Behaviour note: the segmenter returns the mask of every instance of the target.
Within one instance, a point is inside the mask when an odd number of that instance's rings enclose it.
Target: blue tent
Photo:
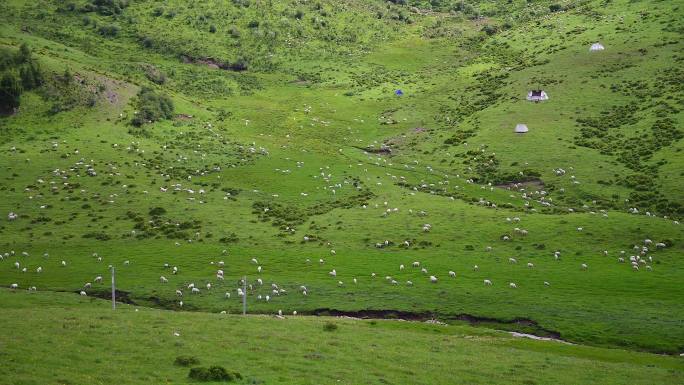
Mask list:
[[[395,95],[400,96],[404,95],[403,94],[403,91],[399,89],[395,90]]]

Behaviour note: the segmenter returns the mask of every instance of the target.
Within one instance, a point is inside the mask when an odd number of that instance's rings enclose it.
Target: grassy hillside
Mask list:
[[[173,364],[178,357],[192,357],[199,361],[195,366],[221,365],[231,372],[240,372],[244,384],[406,384],[534,384],[579,383],[624,384],[682,383],[682,360],[642,353],[567,345],[562,343],[515,338],[505,333],[472,328],[391,321],[378,321],[290,316],[283,318],[161,311],[144,308],[122,307],[113,312],[104,301],[80,298],[71,294],[45,293],[16,293],[3,289],[0,294],[4,308],[0,318],[5,328],[15,331],[12,338],[0,336],[5,363],[0,370],[0,384],[86,383],[95,384],[115,382],[125,384],[172,382],[176,384],[197,383],[188,379],[189,368]],[[39,345],[47,345],[47,349],[34,349]],[[58,345],[60,354],[53,354]]]
[[[0,117],[0,214],[0,285],[77,293],[90,281],[89,295],[107,296],[108,285],[93,282],[96,276],[109,276],[109,266],[117,267],[118,287],[134,303],[179,310],[182,290],[183,310],[239,311],[238,280],[247,275],[249,310],[257,313],[389,310],[427,314],[456,324],[467,315],[491,319],[487,326],[524,329],[581,343],[678,354],[684,351],[683,233],[682,134],[682,10],[675,2],[605,1],[471,2],[466,10],[457,2],[403,2],[349,1],[116,2],[0,1],[0,45],[14,53],[26,42],[44,74],[45,85],[23,92],[18,111]],[[150,124],[136,118],[159,107],[141,88],[173,103],[172,119],[153,113]],[[543,88],[551,98],[539,104],[524,100],[528,90]],[[516,123],[526,123],[531,131],[523,136],[512,133]],[[589,52],[590,43],[604,43],[605,51]],[[640,256],[639,270],[632,269],[629,256]],[[215,276],[222,260],[225,280]],[[286,291],[274,295],[271,283]],[[428,273],[411,266],[418,260]],[[192,296],[190,283],[202,290]]]

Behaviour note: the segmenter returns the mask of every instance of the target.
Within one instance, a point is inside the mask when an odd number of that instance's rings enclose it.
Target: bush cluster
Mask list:
[[[138,112],[131,122],[133,125],[139,127],[147,123],[161,120],[170,119],[173,117],[174,107],[172,100],[166,95],[156,93],[153,89],[147,87],[143,87],[138,94]]]
[[[19,107],[20,103],[20,98],[23,91],[35,89],[44,83],[43,75],[37,63],[32,57],[30,48],[25,44],[22,44],[17,52],[7,49],[0,50],[0,73],[2,74],[0,78],[0,112],[9,112]]]
[[[224,367],[218,366],[212,366],[208,368],[203,367],[199,367],[191,368],[188,377],[195,380],[204,382],[215,381],[220,381],[229,382],[243,379],[242,375],[238,372],[228,372]]]

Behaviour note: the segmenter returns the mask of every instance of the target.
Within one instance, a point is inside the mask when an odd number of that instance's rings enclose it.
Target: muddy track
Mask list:
[[[546,329],[540,326],[536,321],[529,319],[520,317],[509,320],[505,320],[493,318],[476,316],[468,314],[442,314],[427,312],[412,312],[393,310],[375,310],[371,309],[355,311],[348,311],[323,308],[325,309],[317,309],[310,312],[302,312],[302,314],[321,316],[340,316],[364,319],[394,319],[410,321],[419,321],[438,320],[444,322],[463,321],[475,326],[484,326],[496,329],[511,330],[509,329],[519,330],[522,328],[533,329],[534,332],[530,334],[557,340],[562,340],[559,332]]]

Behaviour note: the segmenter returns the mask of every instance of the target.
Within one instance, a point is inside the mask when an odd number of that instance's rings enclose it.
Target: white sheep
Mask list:
[[[530,262],[528,262],[527,265],[528,268],[534,268],[534,264]]]
[[[509,258],[509,263],[515,264],[516,262],[517,264],[517,260],[514,258]]]
[[[103,279],[103,277],[101,276],[97,276],[94,278],[94,282],[98,283],[102,283]]]
[[[454,271],[450,271],[448,272],[449,276],[454,278],[456,277],[456,273]]]
[[[12,290],[18,289],[19,285],[16,283],[14,283],[10,285],[10,289],[14,289]]]
[[[334,269],[328,273],[330,276],[335,277],[337,276],[336,270]]]
[[[402,263],[399,267],[399,270],[404,270],[404,268],[405,268],[403,264]]]
[[[484,285],[490,286],[492,285],[492,281],[488,279],[484,279],[483,281]]]
[[[79,295],[80,294],[82,296],[87,296],[87,293],[84,291],[80,291]]]
[[[43,271],[42,267],[38,267],[36,270],[36,273],[42,273],[42,269]]]
[[[430,282],[435,283],[437,283],[438,280],[437,277],[433,276],[430,276]]]
[[[587,264],[583,263],[581,265],[581,269],[583,270],[587,270],[588,268]]]
[[[180,290],[176,290],[175,292],[177,296],[183,296],[183,292]]]
[[[231,293],[230,292],[226,292],[224,296],[225,298],[229,298],[231,297]]]
[[[511,282],[510,284],[509,282],[509,287],[513,289],[517,289],[517,285],[515,283]]]
[[[194,294],[198,294],[200,293],[200,289],[195,287],[194,286],[191,290],[191,293]]]
[[[416,261],[415,260],[412,264],[413,267],[418,267],[420,266],[420,262]]]
[[[544,286],[550,286],[550,283],[547,281],[545,281],[543,282]]]

